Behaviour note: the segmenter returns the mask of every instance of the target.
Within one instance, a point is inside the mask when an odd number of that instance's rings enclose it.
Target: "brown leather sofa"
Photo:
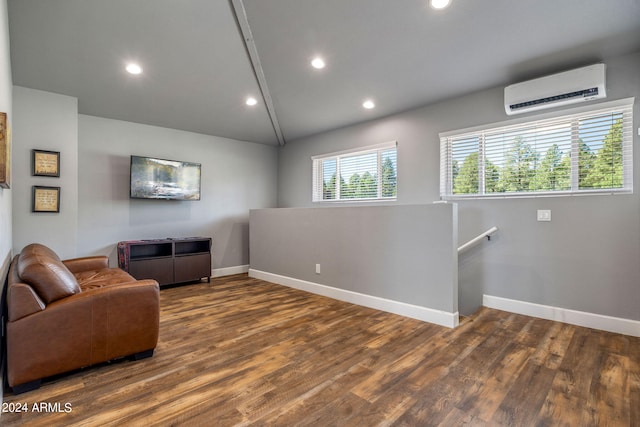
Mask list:
[[[87,257],[62,261],[51,249],[40,244],[30,244],[12,260],[8,278],[7,303],[8,318],[7,327],[7,365],[8,383],[16,394],[39,387],[42,378],[127,356],[137,359],[152,356],[157,343],[159,330],[159,286],[155,280],[137,280],[122,270],[108,267],[108,258],[104,256]]]

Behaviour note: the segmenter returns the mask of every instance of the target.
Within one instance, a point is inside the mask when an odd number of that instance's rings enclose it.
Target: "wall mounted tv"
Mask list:
[[[130,198],[140,199],[192,200],[200,200],[201,174],[201,164],[189,162],[159,159],[132,155],[130,165]]]

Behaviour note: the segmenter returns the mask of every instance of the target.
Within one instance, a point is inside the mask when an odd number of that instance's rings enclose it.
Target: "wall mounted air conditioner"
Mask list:
[[[605,63],[592,65],[507,86],[504,90],[505,108],[507,115],[511,115],[554,107],[606,97],[605,78]]]

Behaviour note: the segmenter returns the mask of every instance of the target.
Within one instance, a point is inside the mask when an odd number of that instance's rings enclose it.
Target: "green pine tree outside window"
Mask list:
[[[447,168],[444,196],[501,196],[543,193],[571,193],[630,189],[631,179],[627,177],[625,183],[625,170],[630,167],[632,137],[631,132],[633,103],[625,107],[585,114],[556,118],[518,125],[511,125],[470,134],[456,135],[441,138],[445,155],[441,167]]]
[[[314,201],[320,201],[391,200],[397,198],[397,149],[395,145],[391,148],[386,148],[375,150],[367,150],[336,156],[328,155],[324,158],[314,159],[314,182],[321,181],[322,186],[321,195],[316,193],[320,190],[315,190]]]

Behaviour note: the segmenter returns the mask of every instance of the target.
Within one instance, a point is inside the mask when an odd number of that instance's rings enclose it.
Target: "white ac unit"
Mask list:
[[[554,107],[606,97],[605,78],[605,64],[596,64],[507,86],[504,90],[505,110],[507,115],[511,115]]]

